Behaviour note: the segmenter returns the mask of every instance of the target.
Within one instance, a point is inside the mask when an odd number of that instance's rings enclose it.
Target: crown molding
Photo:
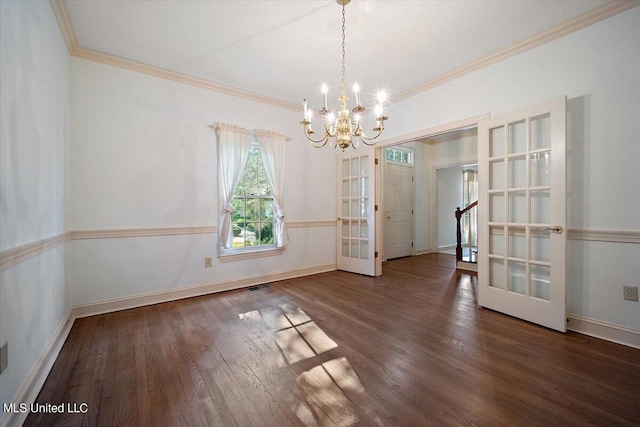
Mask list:
[[[229,86],[213,82],[203,79],[137,62],[98,52],[88,49],[82,47],[78,47],[71,52],[72,56],[89,60],[161,78],[237,97],[294,111],[300,111],[301,107],[297,104],[276,98]]]
[[[82,47],[78,42],[66,4],[66,0],[49,0],[70,55],[74,57],[81,58],[144,74],[177,82],[237,97],[294,111],[301,111],[301,106],[295,103],[245,90],[213,82],[181,73],[141,63],[110,55]]]
[[[567,21],[553,28],[525,39],[498,51],[461,66],[442,75],[399,93],[391,97],[390,102],[395,103],[423,92],[483,68],[564,36],[640,5],[640,0],[615,0],[584,14]]]
[[[64,0],[50,0],[50,4],[52,8],[60,30],[70,55],[74,54],[72,53],[79,48],[79,46],[73,26]]]
[[[203,79],[102,53],[80,46],[77,40],[71,19],[67,10],[65,0],[49,0],[61,32],[71,56],[90,60],[125,69],[229,95],[294,111],[301,111],[301,107],[296,103],[213,82]],[[421,84],[390,97],[389,103],[395,103],[490,65],[501,61],[571,33],[640,5],[640,0],[615,0],[582,15],[567,21],[542,33],[532,36],[489,55],[464,65]]]

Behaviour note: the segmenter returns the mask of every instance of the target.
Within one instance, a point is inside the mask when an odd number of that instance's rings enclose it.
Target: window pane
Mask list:
[[[264,245],[272,244],[274,243],[273,234],[273,223],[269,222],[271,223],[263,223],[261,230],[260,239],[261,244],[266,244]]]
[[[235,198],[234,196],[231,203],[234,209],[234,211],[231,215],[232,219],[233,222],[242,221],[244,221],[244,199],[240,198]]]
[[[273,221],[274,217],[274,212],[273,203],[272,199],[262,199],[261,206],[261,219],[264,221]]]
[[[260,209],[260,199],[250,198],[246,200],[246,209],[245,216],[247,221],[254,221],[259,219]]]

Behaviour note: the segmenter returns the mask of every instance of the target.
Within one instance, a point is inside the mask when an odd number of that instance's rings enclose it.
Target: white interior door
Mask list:
[[[385,251],[384,255],[386,259],[390,259],[412,255],[413,227],[413,165],[385,161],[384,176],[384,210],[385,232],[384,243]]]
[[[479,213],[479,228],[478,299],[479,305],[564,332],[566,327],[565,255],[566,251],[565,168],[565,97],[508,114],[483,120],[479,124]]]
[[[375,158],[373,151],[356,150],[351,152],[343,153],[338,157],[338,205],[337,240],[337,269],[366,275],[375,276],[375,208],[374,204]]]

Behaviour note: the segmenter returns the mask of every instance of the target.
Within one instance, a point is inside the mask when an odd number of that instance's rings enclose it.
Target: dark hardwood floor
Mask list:
[[[477,277],[454,271],[455,256],[428,255],[386,262],[383,277],[371,278],[338,271],[275,283],[260,291],[239,290],[97,316],[77,320],[37,400],[41,403],[88,403],[87,414],[31,414],[25,425],[203,426],[370,425],[420,426],[437,425],[493,426],[538,425],[640,425],[640,351],[571,332],[563,335],[477,306]]]

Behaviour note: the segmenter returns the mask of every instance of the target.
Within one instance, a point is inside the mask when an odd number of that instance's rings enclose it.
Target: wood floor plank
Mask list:
[[[640,425],[640,350],[569,332],[562,334],[477,306],[477,276],[454,270],[455,256],[432,254],[385,262],[382,277],[373,278],[336,271],[278,282],[258,292],[239,290],[134,309],[77,320],[36,401],[43,403],[88,403],[87,414],[30,414],[25,425],[274,426],[329,426],[361,425],[384,426]]]

